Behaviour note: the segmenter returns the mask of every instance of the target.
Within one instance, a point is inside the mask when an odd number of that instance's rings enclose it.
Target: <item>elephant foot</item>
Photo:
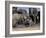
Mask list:
[[[11,26],[14,28],[17,26],[15,25]]]

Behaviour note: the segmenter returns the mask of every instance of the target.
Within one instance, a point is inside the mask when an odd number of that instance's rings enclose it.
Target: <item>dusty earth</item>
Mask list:
[[[27,31],[36,30],[40,30],[40,24],[34,24],[34,25],[27,27],[24,26],[26,25],[18,25],[14,28],[11,29],[14,31]]]

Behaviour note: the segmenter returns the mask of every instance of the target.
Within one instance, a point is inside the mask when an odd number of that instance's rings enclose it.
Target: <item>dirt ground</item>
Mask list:
[[[40,30],[40,24],[34,24],[34,25],[27,27],[24,26],[26,25],[17,25],[17,27],[11,29],[14,31],[27,31],[36,30]]]

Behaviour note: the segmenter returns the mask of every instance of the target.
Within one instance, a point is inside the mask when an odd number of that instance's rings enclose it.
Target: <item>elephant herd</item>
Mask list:
[[[32,24],[32,19],[28,16],[21,14],[16,14],[18,13],[12,15],[12,26],[15,27],[17,26],[15,25],[25,25],[27,27]]]

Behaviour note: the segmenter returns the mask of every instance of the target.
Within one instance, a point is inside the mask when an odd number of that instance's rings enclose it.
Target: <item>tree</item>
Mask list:
[[[33,8],[33,12],[34,20],[34,25],[36,22],[37,10],[36,8]]]

